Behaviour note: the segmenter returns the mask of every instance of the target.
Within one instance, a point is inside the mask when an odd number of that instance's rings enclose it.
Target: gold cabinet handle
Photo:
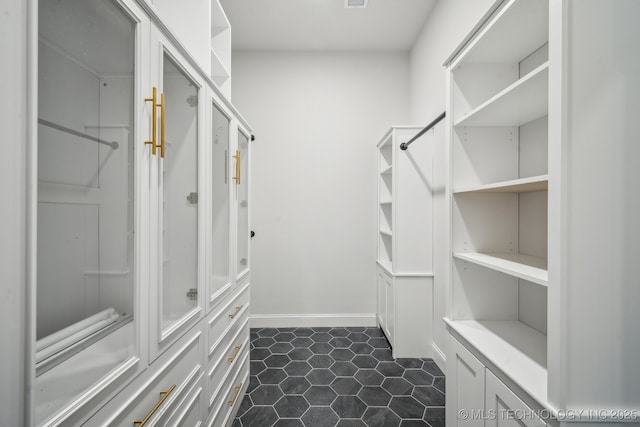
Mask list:
[[[143,143],[151,145],[153,155],[157,155],[157,148],[160,148],[162,158],[164,158],[165,146],[165,101],[164,92],[160,96],[160,103],[157,103],[157,87],[152,87],[152,98],[144,98],[145,102],[152,102],[152,136],[151,141],[146,141]],[[157,145],[157,119],[156,108],[160,106],[161,112],[161,143]]]
[[[161,398],[143,420],[134,420],[133,423],[134,426],[143,427],[155,413],[168,397],[173,390],[174,390],[176,386],[174,383],[168,390],[160,391]]]
[[[163,92],[161,95],[161,100],[159,105],[161,112],[161,138],[159,147],[160,147],[161,158],[165,158],[165,95]]]
[[[238,386],[234,387],[236,390],[236,391],[233,398],[227,402],[230,407],[232,407],[235,403],[239,395],[243,385],[243,383],[240,383]]]
[[[241,157],[241,152],[238,150],[236,150],[236,155],[232,156],[232,157],[236,159],[236,175],[232,179],[236,180],[236,184],[240,184],[241,180],[241,174],[240,167],[241,161],[240,163]]]
[[[243,307],[243,305],[239,305],[241,306],[237,306],[235,312],[232,314],[228,314],[229,318],[234,319],[238,314]]]
[[[144,144],[151,144],[152,152],[153,155],[156,155],[157,141],[156,137],[157,123],[157,119],[155,110],[157,101],[157,88],[153,86],[152,93],[152,98],[145,98],[145,102],[152,102],[152,136],[151,141],[145,141]]]
[[[233,355],[229,357],[228,358],[229,362],[232,364],[240,352],[243,346],[241,345],[239,345],[235,347],[235,351]]]

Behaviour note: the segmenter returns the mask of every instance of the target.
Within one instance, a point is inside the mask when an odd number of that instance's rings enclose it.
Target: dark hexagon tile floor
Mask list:
[[[379,328],[347,327],[323,328],[264,328],[251,330],[251,359],[250,386],[240,406],[232,427],[284,427],[288,426],[307,427],[390,427],[417,426],[444,427],[445,378],[432,359],[393,359],[388,342]]]

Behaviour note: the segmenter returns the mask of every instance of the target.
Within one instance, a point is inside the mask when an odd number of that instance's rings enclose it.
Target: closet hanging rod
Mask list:
[[[446,114],[446,111],[442,113],[430,123],[407,142],[400,144],[400,147],[402,151],[407,150],[407,149],[411,143],[412,143],[421,136],[432,128],[438,123],[445,118]]]
[[[51,128],[76,136],[92,141],[109,146],[114,150],[119,148],[118,142],[114,141],[112,142],[100,139],[96,137],[86,134],[77,131],[63,126],[40,118],[38,118],[38,123]]]

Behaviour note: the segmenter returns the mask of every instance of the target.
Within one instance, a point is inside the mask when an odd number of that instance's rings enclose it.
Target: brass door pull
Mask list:
[[[241,169],[240,171],[241,163],[241,152],[238,150],[236,150],[236,155],[232,156],[232,157],[236,159],[236,176],[232,177],[236,182],[236,184],[240,184],[241,180]]]
[[[232,407],[235,403],[239,395],[243,385],[243,383],[240,383],[238,386],[234,387],[236,390],[236,391],[233,398],[227,402],[228,404],[228,405]]]
[[[152,102],[152,136],[151,141],[144,141],[145,144],[150,144],[152,149],[152,154],[157,155],[157,148],[160,148],[162,158],[164,158],[165,138],[165,101],[164,92],[160,96],[160,103],[157,103],[157,87],[152,87],[152,98],[144,98],[145,102]],[[157,145],[157,119],[156,108],[160,106],[161,112],[161,143]]]
[[[160,391],[161,398],[143,420],[134,420],[133,423],[134,426],[143,427],[155,413],[168,397],[173,390],[174,390],[176,386],[174,383],[168,390]]]
[[[235,312],[232,314],[228,314],[229,318],[234,319],[238,314],[243,307],[243,305],[239,305],[241,306],[237,306]]]
[[[243,346],[241,345],[239,345],[235,347],[235,351],[233,355],[229,357],[228,358],[229,362],[232,364],[240,352]]]

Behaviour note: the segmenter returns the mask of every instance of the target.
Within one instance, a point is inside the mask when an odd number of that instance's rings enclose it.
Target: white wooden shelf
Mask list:
[[[479,193],[486,192],[490,193],[507,192],[520,193],[529,192],[544,191],[548,190],[548,175],[542,175],[531,177],[482,185],[457,188],[454,192],[455,194],[466,193]]]
[[[475,40],[465,51],[458,62],[465,63],[518,63],[527,55],[540,47],[548,41],[549,34],[548,13],[549,15],[548,0],[510,0],[507,5],[496,14],[485,27],[481,29]]]
[[[516,277],[547,287],[548,279],[547,263],[546,259],[518,253],[479,253],[455,252],[453,257],[463,260],[497,271]]]
[[[390,205],[392,204],[392,200],[390,199],[388,200],[382,200],[380,201],[380,205]]]
[[[393,166],[389,166],[385,168],[379,173],[382,175],[388,175],[392,173]]]
[[[547,336],[518,321],[486,321],[464,320],[453,321],[445,319],[447,325],[470,344],[481,354],[546,409],[550,407],[547,398]]]
[[[379,230],[380,234],[392,237],[392,231],[390,229],[386,228],[382,228]]]
[[[540,66],[493,97],[473,110],[455,123],[454,127],[475,126],[520,126],[548,114],[548,61]]]

